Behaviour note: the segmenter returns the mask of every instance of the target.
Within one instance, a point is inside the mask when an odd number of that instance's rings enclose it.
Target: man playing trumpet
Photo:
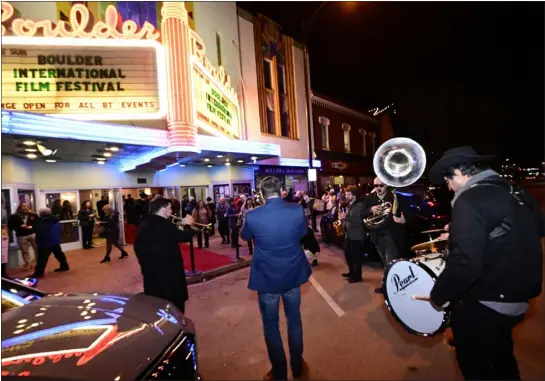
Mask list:
[[[172,213],[172,200],[157,195],[150,203],[149,213],[144,217],[137,230],[134,246],[134,250],[140,265],[144,283],[144,293],[171,301],[183,314],[185,310],[185,303],[188,299],[188,291],[180,243],[192,241],[193,231],[183,231],[170,221]]]

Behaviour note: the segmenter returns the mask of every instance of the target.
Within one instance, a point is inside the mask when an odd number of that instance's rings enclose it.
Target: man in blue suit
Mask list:
[[[303,334],[300,310],[301,300],[300,286],[308,281],[312,271],[302,248],[301,239],[307,235],[308,228],[303,208],[298,204],[289,203],[280,198],[281,192],[281,183],[276,177],[266,177],[259,185],[265,204],[248,212],[246,216],[241,235],[244,241],[254,240],[255,246],[248,288],[258,292],[259,305],[263,320],[264,334],[272,369],[264,379],[287,380],[287,363],[279,328],[279,304],[282,297],[287,320],[291,368],[294,379],[307,378],[308,369],[303,359]]]

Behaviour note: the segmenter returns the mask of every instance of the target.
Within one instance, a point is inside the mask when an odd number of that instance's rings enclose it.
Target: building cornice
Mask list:
[[[379,120],[376,119],[364,114],[343,106],[312,94],[312,103],[317,105],[323,107],[348,115],[364,120],[368,121],[379,124]]]

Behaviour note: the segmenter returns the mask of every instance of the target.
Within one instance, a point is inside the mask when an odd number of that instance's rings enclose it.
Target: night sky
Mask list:
[[[332,2],[325,5],[314,19],[308,33],[312,87],[314,91],[338,100],[361,111],[395,102],[396,114],[392,116],[395,135],[411,137],[422,144],[431,161],[447,149],[459,145],[472,145],[481,153],[509,157],[523,165],[539,165],[544,157],[544,81],[544,4],[536,2],[458,3]],[[301,20],[309,20],[321,2],[268,2],[238,2],[239,6],[254,14],[262,13],[282,25],[284,33],[302,41]]]

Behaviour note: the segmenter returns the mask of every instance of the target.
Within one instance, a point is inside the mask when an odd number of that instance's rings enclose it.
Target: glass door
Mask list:
[[[50,208],[52,212],[52,214],[58,216],[61,224],[61,246],[63,251],[76,250],[82,248],[80,229],[78,224],[77,215],[80,207],[79,192],[77,191],[41,191],[43,198],[45,207]]]
[[[208,186],[197,186],[195,187],[180,187],[181,196],[183,197],[184,196],[193,197],[197,202],[201,201],[205,201],[206,203],[206,199],[208,196]]]

